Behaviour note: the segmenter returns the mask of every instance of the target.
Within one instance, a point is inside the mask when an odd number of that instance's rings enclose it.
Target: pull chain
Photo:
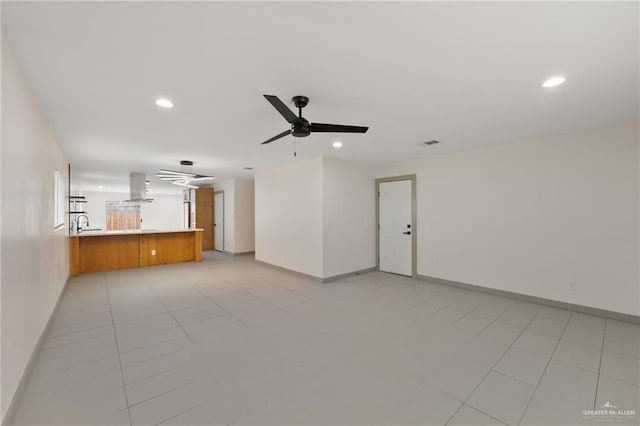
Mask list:
[[[297,157],[297,150],[296,139],[294,136],[293,140],[294,144],[294,157]]]

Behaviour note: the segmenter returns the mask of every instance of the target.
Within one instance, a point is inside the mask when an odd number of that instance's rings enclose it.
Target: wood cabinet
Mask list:
[[[202,230],[191,230],[189,231],[165,232],[139,232],[111,234],[104,233],[96,235],[77,235],[69,237],[69,259],[70,275],[75,276],[84,273],[141,267],[172,263],[202,260]]]
[[[194,260],[195,244],[194,233],[190,233],[186,236],[178,233],[172,233],[168,234],[158,234],[140,235],[140,267],[190,261]],[[154,255],[150,254],[153,252],[157,253]]]
[[[196,222],[195,226],[202,229],[202,250],[214,250],[214,188],[210,187],[203,187],[196,190]]]
[[[139,256],[140,250],[139,235],[114,235],[110,236],[101,236],[79,237],[79,243],[80,255],[79,259],[80,273],[96,272],[139,267]]]

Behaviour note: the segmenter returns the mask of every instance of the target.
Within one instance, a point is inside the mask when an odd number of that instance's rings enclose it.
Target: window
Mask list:
[[[58,170],[54,170],[54,229],[60,229],[64,226],[65,206],[65,186],[63,177]]]
[[[106,201],[106,223],[107,231],[116,230],[122,230],[141,229],[141,210],[139,204],[135,204],[116,201]]]

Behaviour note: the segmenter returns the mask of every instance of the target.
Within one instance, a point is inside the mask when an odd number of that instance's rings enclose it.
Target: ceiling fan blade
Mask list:
[[[299,117],[297,117],[295,113],[288,108],[277,96],[271,95],[263,95],[272,105],[289,123],[293,124],[299,121]]]
[[[261,143],[262,144],[267,144],[281,138],[291,134],[291,130],[290,129],[288,130],[283,132],[271,138],[266,141]]]
[[[318,123],[313,123],[309,126],[309,130],[313,133],[314,132],[345,133],[367,133],[368,127],[359,126],[341,125],[330,124]]]

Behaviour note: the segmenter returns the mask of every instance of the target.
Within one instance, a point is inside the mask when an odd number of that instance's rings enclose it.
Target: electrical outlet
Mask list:
[[[570,282],[569,283],[569,290],[574,291],[577,289],[577,283],[576,281],[572,281]]]
[[[154,256],[156,255],[156,250],[154,249],[151,250],[151,255]]]

